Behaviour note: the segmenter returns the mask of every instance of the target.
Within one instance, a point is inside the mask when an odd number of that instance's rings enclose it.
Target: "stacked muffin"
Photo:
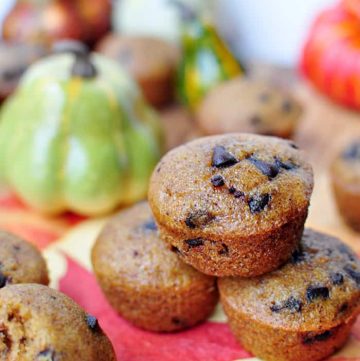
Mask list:
[[[343,345],[360,309],[360,263],[355,254],[337,239],[304,229],[313,186],[312,169],[294,143],[277,138],[244,134],[229,134],[199,139],[175,149],[165,155],[153,173],[149,190],[149,204],[157,225],[151,221],[152,215],[146,204],[138,205],[114,219],[101,234],[93,251],[94,268],[103,290],[115,308],[125,317],[143,328],[169,331],[190,326],[205,319],[215,304],[216,291],[212,284],[216,275],[222,302],[233,332],[247,350],[266,360],[320,360]],[[170,317],[178,321],[179,327],[155,327],[149,320],[158,324]],[[144,230],[151,223],[152,237]],[[152,317],[146,314],[145,310],[151,310]],[[156,299],[158,308],[152,307]]]

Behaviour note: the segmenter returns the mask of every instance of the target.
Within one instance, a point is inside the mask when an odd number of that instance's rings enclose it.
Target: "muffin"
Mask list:
[[[24,241],[13,235],[0,230],[0,288],[1,288],[9,284],[28,283],[37,283],[45,285],[49,283],[47,268],[46,263],[41,254],[34,246],[29,243]]]
[[[358,139],[349,144],[333,161],[331,167],[331,172],[332,186],[338,208],[345,221],[355,230],[360,231],[360,139]]]
[[[212,277],[204,275],[179,260],[175,249],[170,251],[160,239],[157,228],[147,203],[142,202],[118,214],[107,224],[97,240],[92,252],[92,260],[95,273],[105,295],[112,306],[120,315],[138,327],[151,331],[164,332],[175,331],[190,327],[206,319],[212,312],[218,300],[218,294],[216,286],[216,280]]]
[[[260,81],[242,77],[225,82],[212,90],[205,98],[201,104],[196,114],[196,118],[199,125],[205,134],[209,135],[236,132],[254,133],[259,134],[276,136],[286,138],[291,137],[296,127],[303,109],[298,102],[289,94],[272,85]]]
[[[130,36],[111,34],[102,40],[96,49],[101,53],[118,61],[130,74],[139,84],[148,102],[154,106],[159,107],[164,105],[170,102],[174,99],[174,95],[176,70],[179,59],[179,53],[177,49],[163,40],[157,38],[141,36]]]
[[[272,271],[288,260],[300,240],[303,230],[313,186],[312,168],[304,159],[303,153],[292,143],[278,138],[246,134],[230,134],[226,135],[201,138],[174,149],[165,155],[153,173],[149,189],[149,202],[159,227],[161,237],[177,251],[181,259],[205,274],[220,276],[234,276],[251,277]]]
[[[10,285],[0,290],[0,354],[1,360],[16,361],[72,361],[76,360],[87,361],[116,361],[115,355],[110,342],[101,329],[95,317],[86,313],[73,301],[62,293],[44,286],[35,284],[23,284],[21,285]]]
[[[0,101],[4,100],[7,97],[14,91],[22,75],[28,67],[30,65],[38,59],[46,54],[46,50],[42,47],[38,45],[20,44],[13,44],[2,42],[0,42]]]
[[[351,327],[360,311],[360,261],[350,249],[337,239],[311,230],[305,230],[300,246],[293,254],[291,261],[276,271],[254,279],[224,278],[218,281],[222,303],[229,320],[230,327],[245,349],[262,359],[268,361],[314,361],[323,359],[342,347],[349,335]]]

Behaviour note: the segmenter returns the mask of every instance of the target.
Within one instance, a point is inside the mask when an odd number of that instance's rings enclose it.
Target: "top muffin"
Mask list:
[[[149,191],[149,200],[155,216],[159,224],[165,224],[174,231],[182,231],[186,229],[194,235],[199,229],[202,235],[216,239],[241,237],[268,231],[274,227],[279,227],[293,219],[308,208],[313,186],[313,175],[311,166],[304,160],[303,153],[292,143],[278,138],[244,134],[231,134],[222,136],[207,137],[188,143],[173,150],[163,157],[152,175]]]

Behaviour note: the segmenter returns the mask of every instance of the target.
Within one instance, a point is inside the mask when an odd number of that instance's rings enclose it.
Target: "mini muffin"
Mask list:
[[[179,59],[179,52],[175,47],[160,39],[151,37],[129,36],[111,34],[106,37],[98,46],[97,50],[105,55],[118,61],[132,76],[139,84],[148,102],[157,107],[162,106],[172,101],[174,97],[174,83],[176,74],[176,70]]]
[[[13,44],[2,42],[0,42],[0,101],[3,100],[14,91],[22,75],[28,67],[30,65],[35,61],[46,54],[46,50],[39,45],[19,44]]]
[[[149,202],[160,230],[161,237],[177,250],[181,259],[190,264],[202,272],[210,275],[251,277],[272,271],[288,260],[300,240],[303,230],[313,186],[312,168],[304,159],[303,155],[293,143],[277,138],[246,134],[229,134],[227,135],[201,138],[174,149],[164,156],[153,173],[150,183],[149,194]]]
[[[115,355],[110,342],[101,329],[95,317],[86,313],[73,301],[62,293],[44,286],[35,284],[24,284],[20,285],[11,285],[0,290],[0,360],[17,361],[72,361],[76,360],[87,361],[116,361]]]
[[[292,136],[302,112],[302,108],[298,102],[290,95],[267,83],[242,77],[225,82],[212,90],[206,97],[197,111],[196,118],[201,129],[208,135],[237,132],[254,133],[288,138]]]
[[[108,300],[117,312],[136,326],[152,331],[165,332],[175,331],[190,327],[206,319],[212,312],[218,300],[218,295],[215,278],[201,274],[191,267],[179,260],[175,250],[171,250],[160,240],[157,228],[147,203],[143,202],[135,205],[131,208],[120,213],[112,219],[99,236],[92,253],[92,260],[96,276]]]
[[[29,243],[22,240],[15,236],[0,230],[0,288],[1,288],[9,284],[26,283],[37,283],[47,285],[49,281],[46,263],[41,254],[34,246]]]
[[[360,231],[360,139],[353,142],[340,153],[334,160],[331,167],[331,174],[332,184],[336,202],[339,210],[347,223],[355,230]]]
[[[314,361],[323,359],[342,347],[349,335],[350,330],[360,311],[360,261],[350,249],[337,239],[311,230],[305,230],[300,246],[294,253],[291,260],[281,268],[271,273],[252,279],[226,278],[219,280],[219,286],[222,304],[229,319],[230,326],[236,337],[249,352],[266,361]]]

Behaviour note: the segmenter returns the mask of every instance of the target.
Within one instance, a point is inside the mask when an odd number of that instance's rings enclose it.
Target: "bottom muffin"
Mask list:
[[[85,313],[76,303],[62,293],[42,285],[34,284],[8,285],[0,290],[0,360],[13,361],[72,361],[76,360],[87,361],[116,361],[115,355],[110,342],[101,329],[95,317]]]
[[[148,204],[144,202],[136,205],[118,214],[107,224],[97,240],[92,252],[92,260],[95,273],[105,295],[110,303],[119,314],[138,327],[152,331],[165,332],[175,331],[190,327],[206,319],[212,312],[218,300],[218,294],[214,277],[204,275],[179,260],[175,250],[171,250],[161,241]]]
[[[360,261],[350,249],[337,239],[311,230],[306,230],[304,234],[298,250],[294,252],[291,260],[281,268],[269,274],[251,279],[225,278],[218,281],[221,299],[225,311],[228,316],[231,329],[244,348],[258,357],[268,361],[314,361],[323,359],[342,347],[349,335],[351,327],[360,311]]]

